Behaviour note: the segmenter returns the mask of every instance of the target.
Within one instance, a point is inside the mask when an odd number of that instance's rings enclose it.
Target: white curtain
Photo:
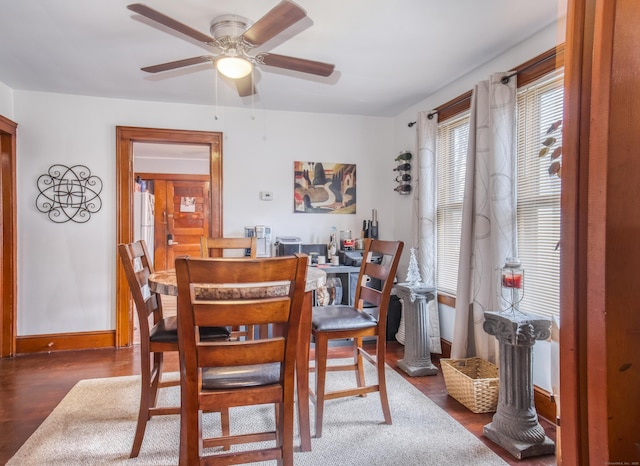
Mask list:
[[[469,137],[462,219],[462,226],[454,330],[451,357],[456,359],[477,356],[492,362],[496,362],[497,347],[495,338],[483,331],[484,311],[500,311],[502,304],[498,298],[499,284],[498,275],[506,257],[517,257],[516,208],[515,186],[516,166],[515,146],[516,128],[516,80],[514,75],[503,84],[502,79],[510,73],[495,73],[488,80],[478,83],[472,92]]]
[[[427,286],[436,287],[436,260],[437,254],[436,237],[436,147],[438,126],[436,117],[429,118],[429,112],[419,112],[417,120],[418,158],[418,174],[417,187],[414,196],[418,210],[418,238],[417,259],[422,280]],[[437,294],[435,299],[428,302],[429,314],[429,336],[430,352],[441,354],[440,329],[437,299]]]

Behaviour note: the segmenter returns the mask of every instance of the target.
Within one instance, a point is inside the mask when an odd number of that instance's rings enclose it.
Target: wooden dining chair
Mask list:
[[[243,249],[249,252],[249,257],[254,258],[256,257],[257,249],[257,241],[256,237],[213,237],[201,236],[201,257],[222,257],[225,250],[232,250]]]
[[[257,241],[256,237],[213,237],[201,236],[201,257],[223,257],[226,250],[237,250],[241,249],[250,252],[249,258],[255,258],[257,251]],[[255,327],[248,325],[239,325],[231,328],[231,334],[233,338],[253,339],[255,335]],[[263,336],[268,332],[267,328],[263,327],[258,331],[261,331]]]
[[[293,459],[295,366],[301,314],[305,293],[307,266],[307,256],[299,254],[295,256],[251,259],[227,258],[176,258],[176,272],[178,287],[178,315],[182,396],[180,458],[180,465],[211,464],[236,464],[260,461],[277,460],[279,464],[292,465]],[[275,404],[275,429],[265,432],[245,433],[202,439],[201,411],[265,404]],[[277,330],[274,336],[252,340],[206,343],[197,338],[197,329],[202,326],[235,325],[248,322],[255,325],[273,324]],[[203,452],[204,448],[225,446],[238,445],[238,451],[226,452]],[[255,449],[247,449],[247,443],[267,442],[267,445],[252,445]]]
[[[149,289],[148,278],[154,270],[146,244],[143,240],[132,243],[118,245],[119,254],[129,286],[139,321],[140,351],[141,394],[137,425],[130,457],[137,457],[143,440],[147,422],[152,416],[170,414],[179,414],[180,406],[166,407],[157,407],[158,389],[178,385],[180,380],[163,381],[163,356],[165,352],[178,351],[178,336],[177,321],[175,316],[164,317],[160,295]],[[224,326],[201,328],[201,338],[207,341],[228,339],[230,334]],[[228,411],[222,414],[223,429],[228,432],[229,426]]]
[[[394,280],[404,243],[396,241],[387,241],[367,239],[355,292],[355,306],[339,305],[319,306],[312,309],[312,334],[315,344],[315,367],[310,370],[316,371],[316,383],[315,392],[309,392],[316,407],[316,438],[320,438],[322,434],[323,414],[325,401],[338,398],[365,394],[379,391],[385,423],[392,423],[386,387],[385,366],[387,312]],[[354,358],[352,363],[339,365],[327,365],[329,341],[335,339],[353,339]],[[328,371],[355,371],[357,387],[326,393],[325,386]],[[377,367],[377,383],[367,385],[364,376],[363,358]],[[363,338],[375,338],[375,355],[367,351],[362,346]]]

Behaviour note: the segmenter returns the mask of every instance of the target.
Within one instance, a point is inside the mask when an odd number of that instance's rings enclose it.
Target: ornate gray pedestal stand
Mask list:
[[[398,366],[411,376],[419,376],[434,375],[439,371],[431,361],[428,331],[429,313],[427,303],[434,298],[434,287],[412,286],[406,283],[394,286],[397,295],[403,302],[403,315],[405,327],[404,358],[398,361]]]
[[[555,443],[546,436],[543,427],[539,424],[533,396],[532,367],[532,349],[535,341],[549,338],[551,321],[540,316],[518,313],[514,315],[505,313],[485,312],[484,330],[499,340],[499,394],[497,410],[492,422],[484,426],[483,431],[484,435],[507,450],[518,459],[549,454],[553,454],[555,450]]]

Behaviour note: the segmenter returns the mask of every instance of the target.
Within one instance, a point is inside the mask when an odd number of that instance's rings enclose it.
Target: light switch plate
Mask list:
[[[269,201],[273,200],[273,193],[271,192],[264,191],[260,192],[260,199],[264,201]]]

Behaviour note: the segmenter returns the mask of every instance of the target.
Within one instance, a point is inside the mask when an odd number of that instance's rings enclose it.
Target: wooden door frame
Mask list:
[[[208,145],[210,149],[210,235],[220,236],[223,230],[222,225],[222,133],[214,132],[134,127],[116,126],[116,209],[117,213],[116,228],[116,244],[133,242],[133,197],[134,181],[133,158],[133,142],[177,144],[191,144]],[[116,325],[115,338],[117,347],[131,346],[133,332],[130,308],[130,293],[124,272],[114,248],[113,256],[116,263]]]
[[[0,251],[2,267],[0,282],[0,357],[9,357],[14,355],[16,351],[17,291],[17,233],[16,215],[17,211],[16,202],[16,146],[17,124],[10,120],[0,115],[0,187],[2,197]]]
[[[633,117],[640,103],[640,83],[637,60],[633,60],[640,34],[637,28],[640,9],[631,1],[571,0],[568,5],[562,168],[561,287],[560,368],[560,392],[561,420],[558,434],[561,439],[559,465],[638,464],[637,426],[640,404],[637,395],[637,383],[640,364],[640,343],[638,339],[640,319],[635,288],[640,249],[637,239],[637,226],[640,222],[640,210],[631,207],[640,194],[640,174],[637,151],[640,140]]]

